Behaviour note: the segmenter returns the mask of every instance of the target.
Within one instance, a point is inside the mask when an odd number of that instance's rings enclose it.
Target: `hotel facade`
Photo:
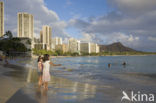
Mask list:
[[[80,53],[80,41],[73,38],[70,38],[68,42],[68,45],[69,49],[68,47],[69,52],[74,53],[76,53],[74,52]]]
[[[18,16],[17,29],[18,27],[17,32],[17,36],[20,37],[29,38],[33,40],[34,36],[34,20],[33,15],[26,13],[18,13]]]
[[[51,45],[52,39],[51,41],[52,33],[52,28],[49,26],[45,25],[42,27],[42,31],[40,33],[40,40],[43,46],[43,49],[50,50],[51,50]]]
[[[80,49],[81,53],[91,53],[91,44],[89,43],[80,43]]]
[[[81,53],[90,53],[88,54],[93,53],[99,53],[99,46],[97,44],[93,43],[80,43],[80,49]]]
[[[4,3],[2,2],[0,2],[0,36],[1,38],[4,34]]]
[[[52,38],[52,44],[51,45],[53,50],[56,50],[56,46],[58,45],[62,45],[62,38],[58,37],[54,37],[56,38]]]

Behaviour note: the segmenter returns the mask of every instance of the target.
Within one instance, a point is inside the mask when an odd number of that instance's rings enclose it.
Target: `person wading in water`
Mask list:
[[[44,85],[44,89],[48,90],[48,82],[49,82],[51,77],[50,74],[50,65],[55,66],[61,66],[61,64],[53,64],[52,60],[51,62],[50,60],[50,56],[47,54],[45,54],[44,57],[43,62],[44,60],[43,67],[43,73],[42,80]]]

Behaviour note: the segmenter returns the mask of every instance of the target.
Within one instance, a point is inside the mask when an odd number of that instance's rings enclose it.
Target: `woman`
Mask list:
[[[38,58],[38,73],[39,77],[38,84],[40,87],[42,85],[42,81],[43,69],[43,59],[40,55]]]
[[[53,64],[50,60],[50,58],[48,54],[46,54],[44,55],[44,59],[43,68],[44,66],[43,73],[42,80],[44,83],[44,89],[48,90],[48,83],[50,80],[50,76],[51,78],[50,73],[50,65],[55,66],[61,66],[61,64]]]

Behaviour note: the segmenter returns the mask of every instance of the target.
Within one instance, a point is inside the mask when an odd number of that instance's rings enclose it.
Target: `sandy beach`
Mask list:
[[[5,103],[15,92],[16,94],[16,91],[25,85],[24,81],[20,80],[20,79],[19,77],[20,82],[14,78],[9,78],[11,77],[6,75],[10,75],[6,73],[10,73],[8,72],[13,71],[16,69],[6,67],[6,65],[2,65],[1,63],[0,68],[0,83],[1,81],[0,89],[1,93],[0,91],[0,101],[1,103]],[[12,76],[16,77],[16,74],[15,76],[13,73]]]
[[[51,81],[49,85],[49,89],[48,91],[44,91],[43,87],[39,88],[38,89],[37,80],[38,76],[36,70],[25,68],[19,66],[13,65],[7,65],[9,66],[4,65],[0,65],[0,79],[1,83],[0,88],[0,103],[53,103],[95,103],[95,101],[100,103],[104,101],[111,101],[115,101],[115,99],[119,99],[120,97],[115,96],[113,91],[108,93],[108,89],[114,89],[110,86],[101,86],[93,85],[86,83],[82,83],[76,82],[63,78],[59,77],[51,76]],[[114,95],[114,100],[111,99],[111,97],[109,99],[108,97],[113,95]]]
[[[76,59],[72,57],[68,58],[55,58],[51,60],[55,63],[60,63],[63,65],[60,67],[51,67],[50,74],[51,72],[51,80],[48,86],[48,91],[44,91],[43,87],[39,88],[37,83],[38,77],[36,66],[37,64],[36,59],[32,58],[17,58],[13,60],[10,60],[11,65],[0,65],[0,79],[1,83],[0,88],[0,103],[120,103],[123,95],[121,91],[126,91],[129,95],[132,91],[136,92],[139,91],[142,93],[151,93],[155,94],[156,87],[155,80],[155,60],[155,56],[133,56],[135,57],[127,56],[122,56],[118,57],[112,56],[107,56],[105,57],[77,57]],[[127,66],[123,67],[121,64],[123,60],[127,60]],[[112,66],[108,69],[107,64],[112,62]],[[122,103],[130,103],[126,101]]]

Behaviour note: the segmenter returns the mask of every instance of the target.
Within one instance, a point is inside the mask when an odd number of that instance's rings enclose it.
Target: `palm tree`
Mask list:
[[[5,32],[4,37],[6,36],[7,37],[10,39],[13,37],[12,32],[8,30],[7,32],[6,30],[6,34]]]

